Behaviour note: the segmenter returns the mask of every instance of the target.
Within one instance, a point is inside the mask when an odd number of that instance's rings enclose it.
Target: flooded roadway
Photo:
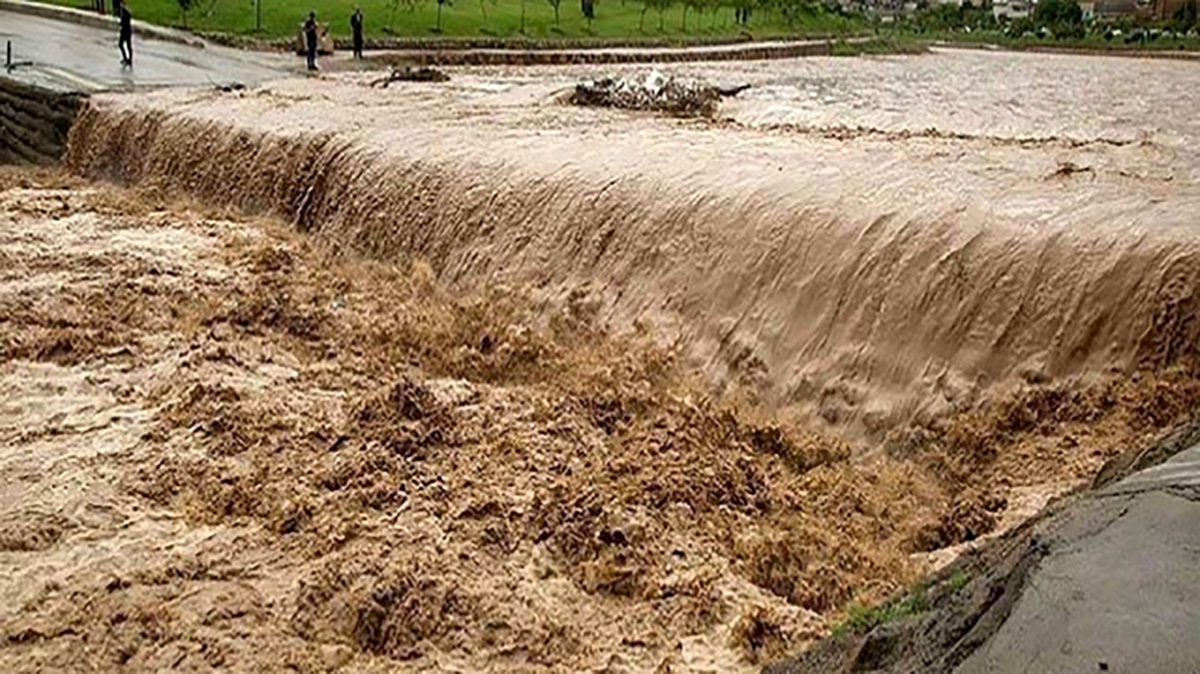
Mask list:
[[[236,82],[251,84],[283,76],[290,71],[300,74],[301,70],[298,60],[287,55],[250,52],[208,44],[203,47],[134,36],[135,67],[131,69],[121,67],[115,26],[109,29],[0,10],[0,42],[11,41],[14,61],[32,63],[14,69],[5,75],[27,83],[68,91],[128,90],[137,87],[176,85],[198,86]]]

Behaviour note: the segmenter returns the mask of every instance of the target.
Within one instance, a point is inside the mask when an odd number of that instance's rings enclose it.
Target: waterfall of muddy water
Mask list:
[[[1200,330],[1196,315],[1200,285],[1200,120],[1196,115],[1200,67],[1172,62],[943,51],[928,56],[679,66],[668,70],[723,82],[750,82],[756,86],[725,106],[721,123],[687,122],[610,110],[575,109],[554,103],[554,92],[601,69],[466,70],[448,84],[418,84],[375,91],[358,75],[276,83],[245,93],[163,91],[143,96],[98,96],[71,133],[69,164],[83,172],[136,183],[156,181],[253,211],[273,211],[352,249],[385,258],[425,257],[445,283],[466,288],[496,283],[538,288],[548,299],[571,299],[616,328],[646,319],[679,342],[715,382],[741,380],[762,386],[775,401],[806,405],[831,422],[867,432],[970,404],[987,388],[1015,377],[1052,378],[1139,366],[1162,367],[1194,354]]]

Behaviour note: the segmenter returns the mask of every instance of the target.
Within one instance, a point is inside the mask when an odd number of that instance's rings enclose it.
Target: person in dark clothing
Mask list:
[[[309,71],[314,71],[318,70],[316,59],[318,44],[318,32],[315,11],[311,11],[303,27],[305,40],[307,63],[307,67]]]
[[[132,68],[133,62],[132,33],[132,17],[130,12],[123,2],[120,7],[119,20],[120,29],[119,46],[122,57],[121,65]]]
[[[353,54],[355,59],[362,59],[363,43],[363,14],[361,8],[356,8],[355,12],[351,15],[350,22],[353,38]]]

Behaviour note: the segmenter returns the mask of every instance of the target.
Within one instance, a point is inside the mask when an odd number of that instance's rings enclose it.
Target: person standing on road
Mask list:
[[[122,2],[119,11],[119,22],[120,28],[119,47],[122,57],[121,65],[132,68],[133,62],[132,33],[132,16],[126,4]]]
[[[363,41],[363,12],[359,6],[351,16],[350,23],[352,29],[353,43],[353,56],[357,59],[362,59]]]
[[[318,70],[316,59],[318,44],[318,31],[315,11],[310,11],[308,18],[303,26],[305,40],[307,63],[307,68],[310,72]]]

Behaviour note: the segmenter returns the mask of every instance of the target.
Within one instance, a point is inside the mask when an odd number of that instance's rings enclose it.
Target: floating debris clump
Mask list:
[[[612,77],[578,83],[567,101],[575,105],[599,107],[611,107],[662,112],[683,117],[715,117],[722,94],[721,89],[698,80],[664,75],[656,70],[628,77]]]

